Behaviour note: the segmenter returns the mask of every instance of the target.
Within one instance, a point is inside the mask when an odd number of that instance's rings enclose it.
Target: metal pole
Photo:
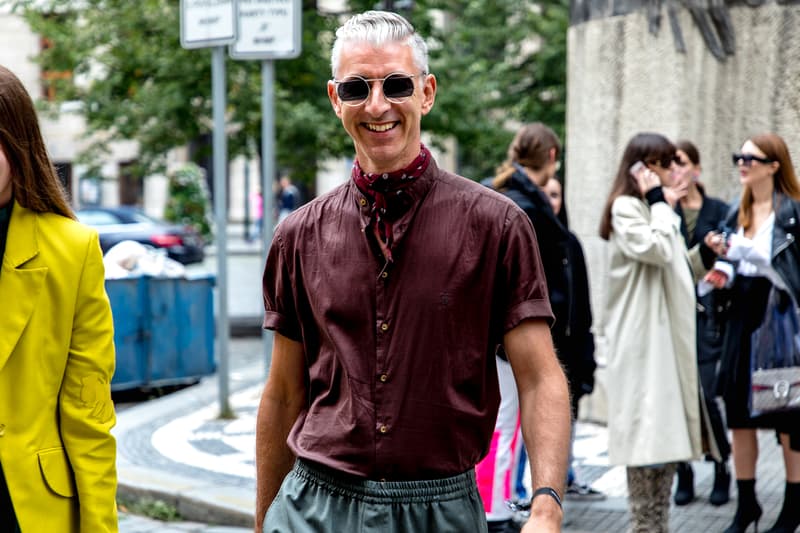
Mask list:
[[[250,227],[251,223],[250,216],[250,198],[251,194],[250,187],[250,161],[245,159],[244,170],[244,224],[243,237],[248,244],[251,240]]]
[[[274,159],[275,155],[274,89],[274,61],[265,59],[262,63],[262,200],[263,209],[262,224],[262,257],[265,265],[267,255],[272,241],[273,231],[273,186],[275,171]],[[262,335],[265,357],[264,376],[268,375],[271,361],[273,335],[271,330],[263,330]]]
[[[225,50],[223,46],[212,47],[212,93],[213,115],[213,154],[214,204],[216,224],[217,262],[217,288],[218,300],[217,339],[219,366],[218,370],[219,388],[219,405],[221,418],[230,418],[234,416],[229,404],[229,333],[227,262],[227,150],[224,115],[226,94],[225,81]]]

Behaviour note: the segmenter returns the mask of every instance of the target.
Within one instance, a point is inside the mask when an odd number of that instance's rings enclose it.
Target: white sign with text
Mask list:
[[[228,45],[234,42],[236,38],[236,0],[180,0],[180,15],[181,47],[189,49]]]
[[[284,59],[297,57],[301,51],[301,21],[302,9],[300,0],[238,0],[238,38],[229,48],[230,56],[235,59]]]

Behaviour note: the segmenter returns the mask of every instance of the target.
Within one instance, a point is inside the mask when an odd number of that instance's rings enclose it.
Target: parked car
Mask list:
[[[162,221],[146,215],[141,209],[130,206],[118,207],[88,207],[75,211],[79,221],[98,230],[101,247],[104,253],[122,240],[131,240],[158,248],[165,248],[169,257],[183,264],[202,262],[204,258],[203,240],[192,228]]]

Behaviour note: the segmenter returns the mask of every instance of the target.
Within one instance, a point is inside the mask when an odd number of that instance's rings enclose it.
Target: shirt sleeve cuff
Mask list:
[[[520,303],[511,310],[507,318],[504,331],[508,332],[526,319],[543,319],[547,321],[549,328],[553,326],[555,319],[551,309],[548,299],[539,299],[537,300],[527,300]]]
[[[283,315],[273,311],[266,311],[262,325],[263,329],[273,330],[290,339],[296,341],[301,342],[302,340],[300,333],[297,328],[291,327]]]

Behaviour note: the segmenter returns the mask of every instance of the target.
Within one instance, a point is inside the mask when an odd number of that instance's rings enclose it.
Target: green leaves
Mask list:
[[[185,50],[180,47],[178,0],[4,0],[25,17],[34,31],[48,38],[53,44],[37,58],[44,72],[72,72],[72,76],[52,80],[57,100],[80,100],[87,120],[89,147],[80,159],[98,168],[110,141],[134,139],[140,146],[139,170],[145,174],[165,171],[166,152],[207,136],[212,128],[210,50]],[[540,4],[525,0],[415,0],[411,9],[401,11],[429,41],[431,70],[438,78],[438,91],[435,109],[423,119],[423,129],[440,140],[452,136],[458,141],[458,172],[476,179],[491,175],[504,158],[506,149],[519,123],[540,120],[564,134],[566,87],[566,40],[569,0],[546,0]],[[302,55],[296,59],[275,61],[275,112],[277,169],[290,173],[296,179],[312,182],[320,161],[332,156],[353,155],[352,144],[331,109],[325,85],[330,76],[330,49],[334,32],[346,14],[320,12],[313,1],[304,4]],[[261,62],[227,60],[227,110],[229,126],[228,156],[257,155],[261,142]],[[352,12],[381,7],[377,0],[351,0]]]

